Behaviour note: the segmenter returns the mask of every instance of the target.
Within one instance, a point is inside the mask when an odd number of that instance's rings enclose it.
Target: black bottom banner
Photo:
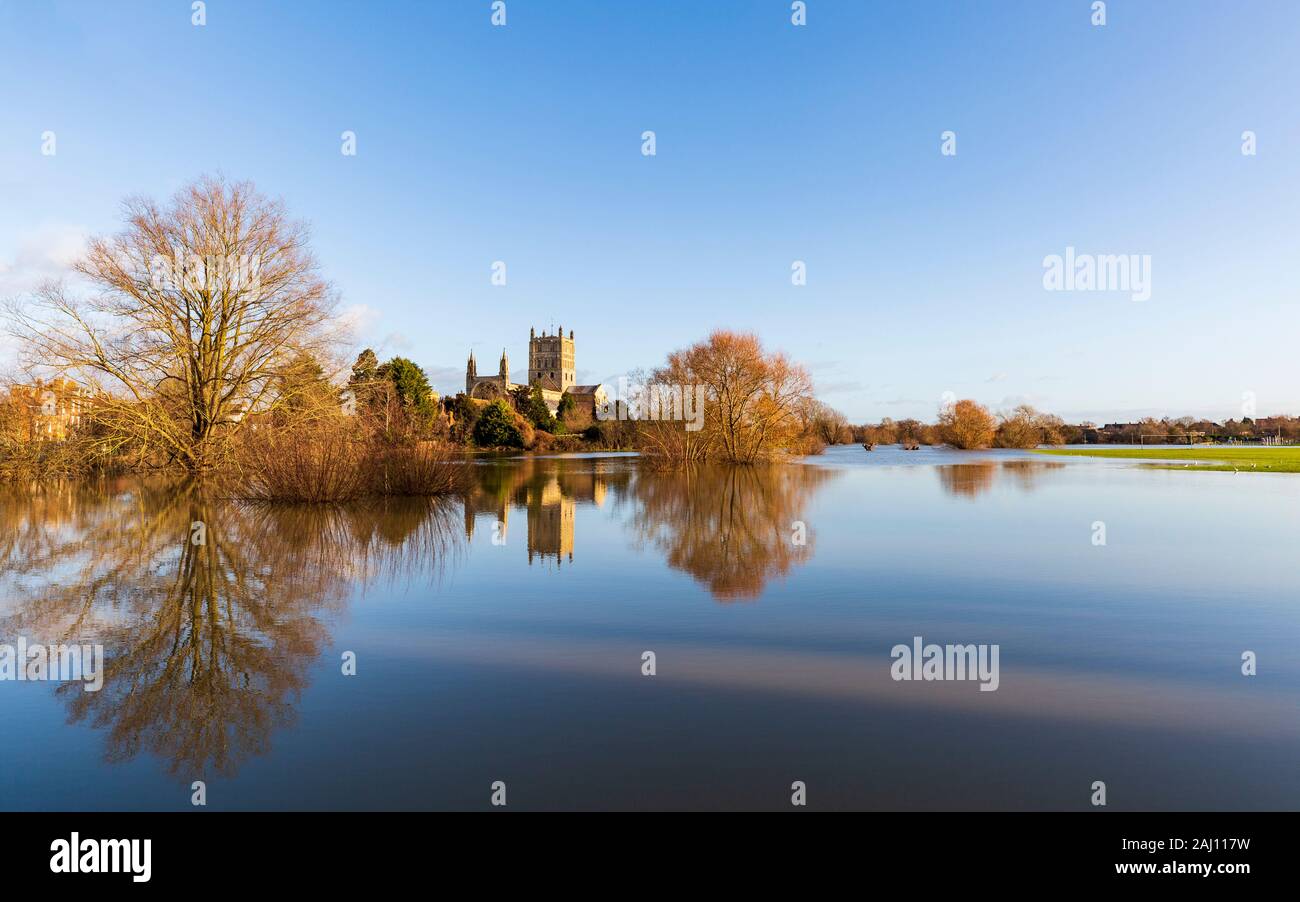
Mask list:
[[[1296,814],[1173,813],[872,813],[817,816],[814,812],[775,816],[628,814],[606,816],[511,814],[504,811],[478,814],[360,813],[4,813],[1,861],[10,887],[42,882],[54,887],[256,889],[270,884],[309,888],[399,885],[427,876],[475,881],[599,887],[798,882],[806,886],[848,871],[877,885],[922,886],[927,880],[996,880],[998,886],[1070,886],[1099,884],[1181,888],[1194,884],[1230,891],[1244,880],[1286,877],[1292,866]]]

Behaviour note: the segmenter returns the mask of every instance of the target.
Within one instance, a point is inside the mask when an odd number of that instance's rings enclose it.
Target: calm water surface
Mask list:
[[[1093,780],[1106,781],[1110,808],[1300,808],[1300,602],[1292,586],[1300,529],[1300,476],[1159,471],[1122,461],[851,447],[782,468],[657,474],[626,455],[504,460],[477,464],[474,490],[444,503],[406,502],[343,509],[249,508],[203,498],[173,485],[135,482],[4,495],[0,503],[0,642],[102,641],[109,656],[105,688],[92,694],[75,684],[0,682],[0,809],[189,809],[191,781],[206,780],[209,809],[487,808],[492,781],[506,781],[510,808],[788,808],[792,781],[806,782],[810,808],[1087,809]],[[920,634],[926,642],[1000,645],[1000,689],[982,693],[975,682],[893,682],[889,649]],[[1242,651],[1258,654],[1259,676],[1241,676]],[[187,543],[193,521],[207,524],[206,545]],[[641,675],[645,650],[656,654],[657,675]],[[341,673],[344,653],[356,653],[356,676]],[[1105,522],[1106,545],[1093,545],[1095,522]]]

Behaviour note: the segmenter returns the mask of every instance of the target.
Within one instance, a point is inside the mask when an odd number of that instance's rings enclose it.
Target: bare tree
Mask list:
[[[702,342],[669,355],[667,365],[653,373],[652,385],[680,386],[685,392],[702,385],[707,399],[700,438],[694,440],[693,448],[708,447],[708,455],[735,462],[750,463],[790,451],[805,425],[801,415],[812,398],[812,381],[807,371],[778,352],[766,352],[756,335],[717,330]]]
[[[1016,407],[1013,412],[1000,414],[994,442],[997,447],[1008,448],[1033,449],[1043,442],[1043,429],[1039,422],[1042,415],[1031,406],[1022,404]]]
[[[88,412],[110,441],[147,448],[150,454],[198,473],[220,462],[234,434],[252,417],[285,402],[277,389],[306,355],[328,356],[334,293],[318,275],[304,224],[289,220],[282,204],[259,193],[252,184],[208,177],[183,188],[165,208],[146,198],[131,198],[124,203],[125,227],[117,236],[94,239],[75,269],[91,288],[84,296],[59,282],[39,289],[34,304],[9,306],[11,329],[25,350],[25,364],[67,375],[96,393]]]
[[[978,449],[987,448],[992,444],[995,434],[996,420],[988,410],[973,400],[965,399],[941,410],[938,419],[938,426],[944,441],[957,449]]]
[[[846,417],[838,411],[821,401],[811,400],[806,404],[803,414],[805,422],[804,427],[807,432],[825,445],[832,445],[840,442],[848,425]],[[850,432],[849,441],[853,441]]]

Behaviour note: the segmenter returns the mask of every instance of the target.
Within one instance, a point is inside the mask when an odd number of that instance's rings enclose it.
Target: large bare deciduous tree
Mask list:
[[[282,389],[304,359],[328,357],[333,344],[334,293],[318,273],[305,225],[289,218],[282,203],[260,194],[252,184],[208,176],[186,186],[164,207],[147,198],[131,198],[124,203],[125,227],[116,236],[94,239],[74,269],[86,285],[47,284],[27,304],[10,304],[9,319],[29,366],[65,374],[96,393],[88,415],[110,443],[141,449],[141,453],[201,473],[219,464],[247,419],[293,401]]]
[[[803,412],[813,399],[812,379],[804,368],[781,353],[766,351],[756,335],[718,329],[702,342],[670,354],[666,365],[652,374],[651,387],[668,385],[690,392],[697,386],[704,386],[705,403],[703,427],[697,435],[684,430],[683,423],[644,424],[642,437],[672,433],[678,438],[667,454],[678,459],[717,458],[739,463],[749,463],[782,455],[792,449],[803,430]],[[646,450],[657,450],[666,446],[662,441]]]

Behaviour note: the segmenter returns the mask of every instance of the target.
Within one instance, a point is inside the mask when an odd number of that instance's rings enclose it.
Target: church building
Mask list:
[[[574,334],[572,330],[565,336],[561,327],[553,335],[543,331],[540,335],[530,327],[527,385],[540,385],[544,401],[551,412],[555,412],[564,393],[568,393],[580,407],[594,411],[598,405],[605,403],[605,393],[600,385],[576,385]],[[467,363],[465,392],[468,398],[488,401],[506,397],[521,386],[510,381],[508,353],[503,349],[497,375],[479,376],[476,370],[476,361],[471,350]]]

